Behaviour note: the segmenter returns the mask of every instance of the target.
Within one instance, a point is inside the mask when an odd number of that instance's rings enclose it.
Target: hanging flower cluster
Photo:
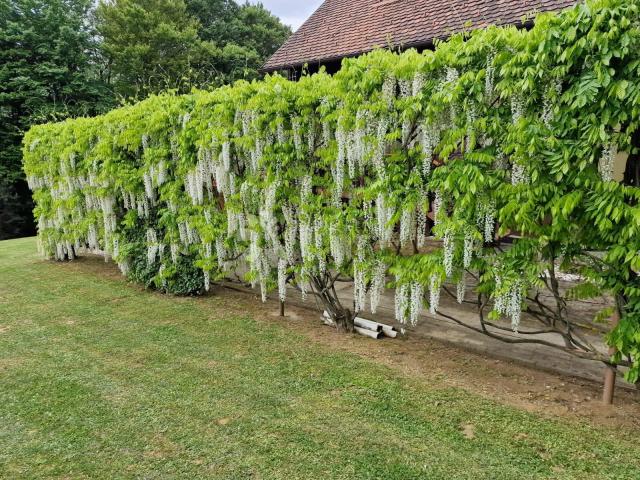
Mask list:
[[[306,296],[311,276],[346,267],[354,282],[354,311],[365,310],[368,293],[371,312],[377,311],[390,264],[377,256],[394,248],[396,241],[405,252],[426,247],[429,219],[436,225],[446,221],[452,204],[444,199],[442,190],[428,187],[434,160],[447,130],[462,122],[467,125],[464,143],[468,151],[479,113],[473,105],[461,109],[456,99],[449,100],[447,121],[437,122],[416,117],[414,103],[422,100],[428,74],[417,70],[410,81],[389,71],[380,86],[382,113],[374,104],[351,106],[330,97],[331,88],[317,90],[312,98],[311,113],[296,110],[295,96],[286,111],[272,112],[271,102],[262,106],[249,97],[239,104],[223,105],[232,111],[211,133],[212,119],[207,111],[198,108],[179,115],[175,125],[167,115],[168,140],[145,131],[140,138],[140,156],[148,162],[141,170],[141,188],[135,184],[121,186],[116,195],[94,196],[95,190],[85,192],[87,210],[96,210],[103,219],[103,229],[91,222],[86,237],[73,239],[94,249],[118,240],[118,215],[123,211],[135,211],[139,218],[151,220],[152,211],[165,205],[174,223],[162,229],[150,225],[146,235],[148,265],[165,270],[167,260],[175,264],[181,254],[195,249],[201,259],[205,290],[210,286],[212,269],[222,275],[247,267],[253,285],[259,287],[264,301],[275,276],[279,298],[285,300],[288,282],[294,281]],[[389,177],[389,166],[409,159],[408,153],[418,144],[422,154],[412,170],[421,181],[416,202],[398,207],[396,199],[381,190],[368,202],[353,193],[356,188],[368,188],[366,183],[399,181]],[[396,319],[415,326],[422,310],[425,285],[429,291],[429,307],[432,314],[438,309],[441,281],[437,275],[429,274],[426,281],[398,282],[396,289]],[[493,199],[478,203],[478,226],[487,241],[493,238],[496,208]],[[110,184],[99,182],[99,167],[93,165],[86,180],[70,180],[58,195],[62,198],[89,185],[109,190]],[[453,276],[455,243],[452,229],[443,232],[444,276]],[[460,70],[449,66],[442,71],[433,92],[446,92],[460,81]],[[192,131],[198,131],[206,124],[204,137],[197,140],[196,157],[181,157]],[[41,232],[57,229],[67,219],[63,208],[52,219],[42,216]],[[58,192],[48,177],[30,176],[31,188]],[[524,115],[524,100],[514,96],[512,103],[512,122]],[[277,96],[294,89],[281,80],[273,79],[270,87]],[[471,237],[465,237],[463,268],[469,268],[473,245]],[[65,242],[58,242],[55,251],[59,259],[70,257],[71,247]],[[495,70],[489,68],[485,94],[493,93]],[[355,210],[365,213],[363,221],[343,223]],[[400,131],[401,146],[388,141],[387,134]],[[67,176],[74,161],[63,162],[60,173]],[[399,149],[403,153],[389,164],[389,154]],[[319,113],[322,143],[316,144]],[[117,258],[123,271],[127,271],[127,258]],[[186,203],[176,193],[176,186],[190,202]],[[464,285],[458,285],[458,297],[464,297]],[[168,158],[156,155],[161,151],[167,152]],[[166,167],[173,160],[175,171]],[[39,148],[38,142],[33,143],[33,152]],[[163,255],[168,246],[169,259]]]
[[[617,154],[617,146],[613,143],[609,143],[603,147],[603,152],[598,164],[598,169],[601,177],[603,181],[607,182],[613,180],[614,166],[614,161]]]
[[[523,296],[523,285],[521,280],[516,280],[506,285],[504,281],[499,275],[496,278],[496,292],[494,310],[505,315],[511,319],[511,324],[514,331],[517,332],[520,324]]]

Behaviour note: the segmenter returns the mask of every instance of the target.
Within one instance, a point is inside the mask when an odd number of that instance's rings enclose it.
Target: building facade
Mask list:
[[[533,17],[536,13],[561,10],[575,4],[577,0],[326,0],[263,66],[263,72],[286,71],[294,80],[304,71],[314,73],[324,66],[329,73],[334,73],[339,69],[343,58],[356,56],[374,49],[387,47],[402,50],[410,48],[421,50],[433,48],[435,41],[445,39],[455,33],[477,29],[492,25],[515,25],[522,28],[531,27]]]

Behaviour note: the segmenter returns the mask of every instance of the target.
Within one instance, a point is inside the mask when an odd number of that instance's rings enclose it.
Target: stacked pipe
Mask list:
[[[377,339],[384,338],[382,337],[396,338],[398,332],[395,327],[359,317],[355,317],[354,322],[354,331],[359,334],[370,338]],[[329,314],[325,311],[323,314],[323,322],[328,325],[334,326]]]

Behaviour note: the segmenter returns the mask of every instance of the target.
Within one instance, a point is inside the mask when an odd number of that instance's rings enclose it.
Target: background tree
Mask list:
[[[249,79],[258,77],[260,68],[269,57],[281,46],[291,33],[291,29],[281,23],[278,17],[274,16],[260,4],[254,5],[247,3],[240,5],[232,0],[186,0],[188,12],[200,21],[199,34],[201,39],[212,42],[222,49],[221,54],[219,71],[223,74],[224,81],[229,82],[242,78]]]
[[[252,79],[259,76],[259,69],[266,60],[284,41],[291,31],[261,5],[239,4],[231,0],[113,0],[100,2],[96,12],[97,26],[103,40],[102,48],[110,80],[119,96],[126,98],[143,98],[149,94],[171,89],[186,92],[194,87],[201,88],[215,86],[241,79]]]
[[[188,14],[185,3],[181,0],[115,0],[100,2],[96,10],[97,28],[103,40],[102,48],[108,68],[110,80],[117,94],[125,98],[141,98],[151,93],[169,89],[184,91],[219,82],[216,66],[221,51],[210,42],[201,40],[198,36],[199,22]]]
[[[0,239],[34,234],[31,197],[22,173],[20,144],[23,133],[32,125],[71,116],[94,114],[107,109],[110,95],[96,68],[95,58],[96,52],[95,33],[87,20],[92,3],[90,0],[0,0]]]
[[[290,27],[282,24],[278,18],[273,15],[260,4],[253,5],[246,3],[241,8],[239,12],[236,38],[242,39],[243,45],[253,48],[262,58],[265,61],[279,48],[290,35],[291,31]]]
[[[261,6],[240,5],[228,0],[197,1],[141,0],[102,1],[94,13],[95,2],[88,0],[0,0],[0,239],[34,234],[31,195],[24,180],[20,144],[24,131],[34,124],[103,112],[114,105],[116,96],[122,99],[139,98],[167,89],[187,92],[193,87],[215,86],[241,78],[255,78],[262,63],[284,40],[291,31]]]

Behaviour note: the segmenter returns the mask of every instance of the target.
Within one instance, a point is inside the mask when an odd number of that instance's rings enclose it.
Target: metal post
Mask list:
[[[606,365],[604,375],[603,398],[603,403],[607,405],[612,405],[614,396],[617,369],[615,365]],[[620,318],[617,308],[616,309],[610,318],[612,330],[618,325]],[[616,347],[610,347],[608,352],[611,357],[616,353]]]

